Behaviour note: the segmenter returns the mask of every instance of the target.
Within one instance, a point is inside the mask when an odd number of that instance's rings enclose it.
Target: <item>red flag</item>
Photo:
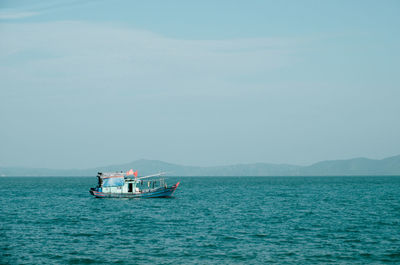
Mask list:
[[[132,169],[130,169],[127,173],[126,171],[126,175],[133,175],[134,173]]]
[[[136,178],[138,176],[138,172],[136,171],[133,173]]]

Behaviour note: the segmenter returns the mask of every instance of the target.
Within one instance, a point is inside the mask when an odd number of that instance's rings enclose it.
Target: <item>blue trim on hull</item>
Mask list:
[[[90,193],[91,194],[97,198],[159,198],[172,197],[172,196],[175,191],[178,185],[174,185],[174,186],[155,190],[146,192],[134,193],[107,193],[99,192],[93,189],[89,191]]]

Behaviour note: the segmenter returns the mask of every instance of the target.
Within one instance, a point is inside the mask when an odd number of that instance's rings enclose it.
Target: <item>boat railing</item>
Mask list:
[[[161,179],[137,180],[136,186],[141,190],[152,190],[160,188],[166,188],[167,186],[167,184],[164,178],[159,178]]]

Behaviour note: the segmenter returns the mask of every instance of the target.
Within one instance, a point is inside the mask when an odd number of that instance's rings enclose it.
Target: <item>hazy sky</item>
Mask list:
[[[400,1],[231,1],[45,1],[0,0],[0,166],[24,166],[66,168],[82,168],[128,162],[142,158],[192,165],[211,165],[260,162],[306,164],[320,160],[359,157],[382,158],[400,153]]]

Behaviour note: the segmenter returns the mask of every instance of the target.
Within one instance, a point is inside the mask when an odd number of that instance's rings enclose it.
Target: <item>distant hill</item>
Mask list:
[[[257,163],[249,164],[240,164],[224,166],[203,167],[179,165],[156,160],[149,160],[143,159],[124,164],[114,165],[85,169],[57,169],[35,168],[11,167],[0,167],[0,176],[95,176],[97,172],[126,171],[132,168],[139,171],[139,175],[147,175],[159,172],[167,172],[167,175],[174,176],[359,176],[366,175],[370,176],[381,175],[400,175],[400,155],[379,160],[375,160],[366,158],[357,158],[345,160],[334,160],[318,162],[309,166],[300,166],[284,164]]]
[[[380,160],[376,160],[365,158],[358,158],[346,160],[339,160],[325,161],[319,162],[307,167],[303,167],[299,170],[298,175],[313,175],[311,176],[319,175],[323,176],[328,175],[332,176],[351,175],[400,175],[400,155],[391,157]]]

